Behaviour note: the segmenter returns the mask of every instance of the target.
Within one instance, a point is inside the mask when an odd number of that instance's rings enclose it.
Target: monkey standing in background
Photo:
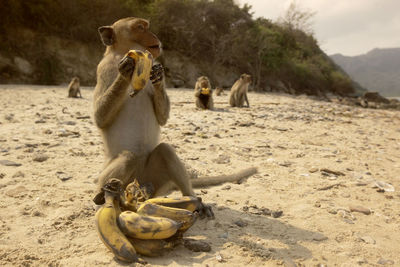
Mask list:
[[[247,107],[250,107],[247,95],[248,89],[248,87],[251,82],[251,76],[247,74],[242,74],[238,80],[234,83],[231,89],[230,94],[229,104],[233,107],[243,107],[245,100],[247,104]]]
[[[196,106],[199,108],[206,109],[213,109],[213,100],[211,86],[208,77],[204,76],[200,76],[197,80],[194,91],[195,91],[196,102]]]
[[[102,171],[99,177],[99,191],[94,200],[96,204],[104,204],[104,194],[100,191],[104,184],[111,178],[118,178],[122,183],[124,188],[136,178],[140,185],[150,185],[153,189],[150,197],[166,194],[177,187],[184,195],[195,196],[192,186],[197,187],[219,184],[230,181],[237,181],[256,173],[256,168],[250,168],[236,174],[224,176],[197,178],[192,182],[183,164],[171,146],[165,143],[160,143],[160,126],[165,125],[169,117],[170,107],[170,102],[164,87],[164,71],[160,64],[153,65],[150,79],[142,90],[133,97],[129,97],[129,93],[132,89],[131,81],[136,62],[130,57],[126,56],[129,50],[149,51],[155,60],[161,53],[161,44],[157,37],[149,30],[149,22],[143,19],[131,17],[119,20],[112,25],[100,27],[99,31],[102,41],[106,47],[104,55],[97,68],[97,82],[94,93],[94,120],[102,135],[105,151],[106,160]],[[203,204],[202,212],[209,216],[213,216],[211,208]]]
[[[80,81],[78,77],[74,77],[69,84],[68,89],[68,97],[78,98],[78,97],[82,98],[81,92],[80,89]],[[79,93],[79,97],[78,95]]]

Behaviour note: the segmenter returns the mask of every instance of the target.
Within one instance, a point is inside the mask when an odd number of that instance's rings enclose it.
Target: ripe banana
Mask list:
[[[115,197],[112,193],[105,191],[105,203],[96,213],[95,217],[96,227],[100,238],[105,245],[119,260],[127,262],[139,262],[135,249],[126,237],[120,230],[117,224],[117,218],[119,207],[115,207],[118,205],[118,201],[115,201]]]
[[[196,220],[197,216],[192,212],[186,209],[176,208],[164,206],[156,204],[148,203],[144,203],[138,208],[137,212],[138,214],[151,216],[158,217],[163,217],[171,219],[180,223],[183,225],[179,228],[179,231],[185,231],[193,225]]]
[[[153,60],[151,53],[147,50],[144,52],[137,50],[130,50],[127,55],[135,60],[135,66],[132,77],[132,82],[133,92],[130,93],[131,98],[132,97],[139,91],[143,89],[149,80],[150,78],[150,74],[152,66]]]
[[[201,207],[201,198],[199,198],[191,196],[182,196],[184,197],[176,198],[165,198],[161,197],[155,198],[151,198],[145,201],[144,203],[149,203],[156,204],[164,206],[169,207],[184,209],[188,210],[192,212],[199,210]]]
[[[123,233],[130,237],[142,239],[163,239],[168,238],[175,234],[180,227],[181,227],[181,223],[179,223],[170,219],[150,216],[141,215],[131,211],[124,211],[119,215],[118,220],[119,226]]]
[[[139,254],[152,257],[159,256],[160,256],[165,252],[171,249],[175,246],[174,242],[161,239],[146,239],[128,238],[131,243]]]
[[[202,88],[201,90],[201,94],[205,95],[209,95],[210,93],[210,88]]]

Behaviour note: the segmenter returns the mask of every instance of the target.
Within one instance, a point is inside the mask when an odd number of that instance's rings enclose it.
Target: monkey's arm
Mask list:
[[[195,89],[195,97],[199,97],[201,93],[201,89],[199,84],[197,83],[196,82]]]
[[[133,72],[134,66],[134,61],[129,57],[124,57],[120,62],[118,68],[119,72],[111,85],[109,85],[105,82],[104,78],[111,75],[112,70],[101,68],[98,69],[98,82],[94,94],[94,118],[96,123],[99,128],[104,128],[108,127],[120,110],[126,98],[127,92],[130,82],[130,78]]]
[[[95,121],[98,127],[102,129],[107,127],[114,119],[120,110],[125,100],[129,82],[121,75],[119,73],[116,79],[107,89],[96,88],[96,90],[103,91],[103,93],[99,92],[97,94],[101,94],[97,98],[95,93],[94,111],[94,115]]]
[[[163,68],[161,64],[157,64],[152,67],[151,76],[150,78],[153,84],[154,89],[153,102],[155,114],[158,122],[160,126],[165,125],[169,117],[170,107],[170,103],[169,98],[166,92],[163,79],[164,73]]]

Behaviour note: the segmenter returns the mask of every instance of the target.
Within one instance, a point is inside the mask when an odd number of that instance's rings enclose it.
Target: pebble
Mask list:
[[[314,173],[318,171],[319,169],[315,167],[313,167],[310,169],[309,170],[310,173]]]
[[[43,154],[38,154],[33,157],[33,161],[39,162],[43,162],[47,160],[49,157],[47,155]]]
[[[218,236],[220,238],[227,239],[228,237],[228,233],[226,232]]]
[[[364,237],[360,237],[360,240],[368,244],[375,244],[376,242],[372,237],[368,236],[362,236]]]
[[[345,174],[339,171],[335,171],[325,168],[324,168],[320,170],[323,175],[329,175],[329,174],[337,176],[345,176]]]
[[[17,172],[11,177],[16,178],[21,177],[25,177],[25,174],[23,172],[19,171]]]
[[[273,219],[274,218],[278,218],[282,216],[283,215],[283,211],[279,210],[280,211],[273,211],[272,214]]]
[[[328,239],[328,237],[327,237],[322,234],[315,234],[312,239],[315,241],[323,241]]]
[[[59,179],[62,181],[66,181],[72,178],[72,176],[70,176],[65,173],[61,171],[57,171],[56,174],[56,175],[58,178]]]
[[[371,210],[367,208],[360,206],[354,205],[350,205],[349,208],[350,211],[353,212],[357,212],[362,213],[366,215],[367,215],[371,214]]]
[[[240,227],[244,227],[248,225],[249,224],[241,219],[237,219],[239,220],[234,221],[234,224]]]
[[[222,255],[218,253],[216,256],[216,260],[219,262],[224,262],[225,261],[222,256]]]
[[[393,260],[389,260],[381,258],[382,259],[379,259],[377,263],[381,265],[394,265],[394,261]]]
[[[23,165],[19,163],[18,163],[8,160],[0,160],[0,164],[6,166],[15,166],[17,167]]]
[[[184,238],[184,243],[183,243],[186,248],[194,252],[207,252],[211,251],[211,245],[206,242],[199,240]]]
[[[231,188],[231,186],[229,185],[227,185],[223,187],[222,190],[230,190]]]
[[[328,211],[330,214],[337,214],[337,210],[333,208],[329,208]]]

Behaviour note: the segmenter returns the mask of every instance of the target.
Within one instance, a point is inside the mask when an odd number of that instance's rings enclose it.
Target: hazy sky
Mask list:
[[[400,0],[297,0],[297,4],[305,10],[315,11],[313,30],[321,48],[329,55],[339,53],[350,56],[363,54],[375,48],[400,47]],[[242,4],[247,3],[251,5],[254,13],[254,18],[263,17],[276,21],[285,11],[293,0],[237,0]]]

